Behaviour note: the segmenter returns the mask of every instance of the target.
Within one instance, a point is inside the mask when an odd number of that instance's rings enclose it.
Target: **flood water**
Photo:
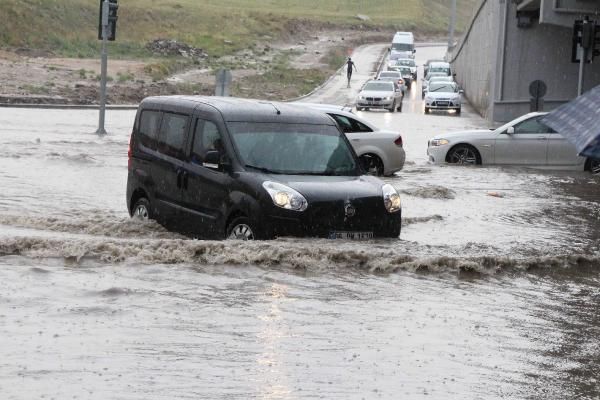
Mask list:
[[[134,111],[108,111],[107,137],[96,137],[97,111],[0,109],[0,399],[188,399],[298,399],[303,398],[346,399],[600,399],[600,177],[577,171],[543,171],[520,168],[431,166],[426,162],[426,140],[441,131],[485,127],[486,123],[468,109],[461,116],[421,114],[419,96],[406,100],[404,113],[363,112],[359,114],[382,127],[397,129],[403,136],[408,161],[404,169],[386,180],[401,191],[404,223],[400,239],[354,242],[286,238],[265,242],[200,241],[188,239],[154,224],[129,219],[126,208],[127,149]]]

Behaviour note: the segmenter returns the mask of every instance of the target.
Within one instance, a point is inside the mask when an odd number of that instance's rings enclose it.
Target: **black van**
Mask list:
[[[168,228],[194,237],[209,238],[266,239],[282,236],[304,236],[355,239],[399,236],[401,223],[401,199],[394,188],[375,177],[366,175],[347,139],[328,114],[291,104],[220,97],[182,96],[146,97],[138,108],[130,141],[127,192],[127,204],[130,215],[155,220]]]

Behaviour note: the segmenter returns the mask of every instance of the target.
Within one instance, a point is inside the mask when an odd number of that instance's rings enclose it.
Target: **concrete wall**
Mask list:
[[[456,75],[456,79],[465,91],[465,96],[481,115],[486,117],[490,114],[494,90],[495,68],[497,54],[499,22],[498,15],[499,4],[497,0],[483,0],[481,4],[477,9],[470,27],[450,55],[450,61]]]
[[[530,28],[518,28],[516,22],[516,5],[510,1],[508,11],[508,16],[506,28],[506,44],[504,56],[504,80],[500,75],[497,80],[497,93],[502,95],[496,97],[492,117],[494,121],[503,122],[530,111],[529,100],[530,102],[529,85],[533,80],[543,80],[549,88],[545,97],[545,110],[549,110],[576,97],[577,93],[579,65],[571,62],[572,36],[572,28],[546,24],[540,24],[535,20]],[[586,65],[584,71],[584,91],[600,84],[600,59],[595,63]],[[498,57],[501,58],[502,49],[498,48]]]
[[[482,0],[481,5],[465,35],[449,56],[457,75],[457,80],[465,90],[465,95],[478,112],[491,121],[505,122],[530,111],[530,103],[529,84],[535,80],[543,80],[549,88],[545,97],[544,110],[550,110],[576,97],[577,92],[579,65],[571,62],[572,28],[551,24],[541,24],[534,18],[529,28],[518,28],[516,18],[517,4],[509,0]],[[584,92],[600,84],[600,56],[595,63],[585,65]],[[572,19],[581,18],[581,15],[572,15]],[[556,0],[541,0],[547,4]],[[567,0],[561,0],[560,6]]]

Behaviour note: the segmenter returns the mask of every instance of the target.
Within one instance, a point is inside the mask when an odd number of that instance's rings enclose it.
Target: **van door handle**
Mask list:
[[[182,186],[182,171],[181,169],[177,169],[176,171],[177,181],[177,188],[181,188]]]
[[[182,171],[181,173],[182,179],[182,183],[183,189],[187,190],[188,188],[188,172],[186,171]]]

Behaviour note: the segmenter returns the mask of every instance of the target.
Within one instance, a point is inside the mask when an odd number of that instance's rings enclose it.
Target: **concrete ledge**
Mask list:
[[[99,105],[83,105],[61,104],[21,104],[17,103],[13,104],[9,103],[0,103],[0,108],[28,108],[51,109],[65,109],[88,110],[99,110]],[[138,107],[138,105],[107,105],[106,108],[108,110],[136,110]]]

